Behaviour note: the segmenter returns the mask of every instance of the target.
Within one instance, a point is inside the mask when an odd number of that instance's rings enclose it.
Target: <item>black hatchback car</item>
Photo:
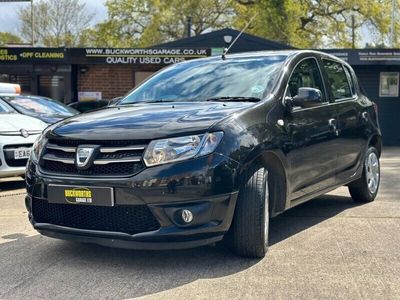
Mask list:
[[[36,142],[28,165],[26,177],[28,193],[26,203],[31,223],[43,235],[64,239],[112,246],[145,249],[185,248],[215,243],[228,236],[233,248],[238,255],[250,257],[263,257],[267,251],[269,219],[298,204],[347,184],[354,201],[368,202],[374,200],[378,192],[380,176],[379,159],[382,147],[376,105],[363,94],[353,70],[347,63],[327,54],[313,51],[283,51],[246,53],[188,61],[165,68],[132,91],[116,106],[70,118],[48,128]]]

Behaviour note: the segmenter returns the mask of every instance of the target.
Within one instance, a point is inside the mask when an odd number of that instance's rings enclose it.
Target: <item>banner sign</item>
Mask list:
[[[46,64],[51,63],[68,63],[68,53],[66,49],[62,48],[29,48],[21,47],[19,48],[0,48],[0,64],[21,64],[44,63]]]
[[[118,64],[141,65],[167,65],[184,61],[190,59],[206,57],[211,55],[211,49],[207,48],[154,48],[150,49],[130,48],[87,48],[83,49],[79,48],[70,49],[72,64],[107,64],[114,65]]]
[[[191,59],[211,56],[211,48],[149,48],[145,49],[137,48],[36,48],[17,47],[13,48],[0,48],[0,64],[104,64],[108,65],[163,66],[184,61]],[[336,56],[346,61],[351,65],[400,65],[400,49],[323,49],[322,51]]]
[[[325,49],[321,51],[323,51],[338,57],[349,63],[351,65],[376,65],[378,64],[383,65],[400,65],[400,49]]]

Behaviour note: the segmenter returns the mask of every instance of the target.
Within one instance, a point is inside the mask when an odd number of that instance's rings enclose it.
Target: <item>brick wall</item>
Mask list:
[[[134,72],[132,66],[119,66],[89,65],[87,67],[87,72],[83,73],[78,72],[78,92],[86,91],[87,92],[94,92],[101,91],[103,99],[111,99],[125,94],[134,87]]]

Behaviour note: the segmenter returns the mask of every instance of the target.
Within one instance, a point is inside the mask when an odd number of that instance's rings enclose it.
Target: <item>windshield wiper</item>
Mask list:
[[[261,99],[257,97],[253,97],[235,96],[236,97],[229,96],[225,96],[223,97],[215,97],[206,99],[205,101],[219,101],[223,102],[228,101],[249,102],[259,102]]]

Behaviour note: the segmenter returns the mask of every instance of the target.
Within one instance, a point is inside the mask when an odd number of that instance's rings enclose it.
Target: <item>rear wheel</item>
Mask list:
[[[380,180],[380,169],[379,156],[378,152],[375,147],[370,147],[367,151],[365,156],[363,169],[363,173],[360,179],[354,182],[349,185],[349,191],[354,201],[361,202],[370,202],[374,200],[378,192]]]
[[[265,256],[268,246],[269,220],[269,212],[268,201],[269,197],[268,180],[268,170],[263,167],[258,166],[250,169],[245,176],[246,180],[240,187],[233,225],[233,245],[235,253],[241,256],[253,258],[261,258]]]

